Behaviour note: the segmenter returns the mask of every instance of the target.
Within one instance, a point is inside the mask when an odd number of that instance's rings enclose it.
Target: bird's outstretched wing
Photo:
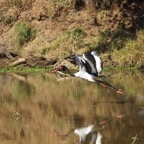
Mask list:
[[[98,53],[96,52],[98,51],[93,51],[91,52],[86,52],[81,56],[76,55],[74,56],[74,60],[76,64],[77,65],[79,66],[79,70],[81,71],[85,71],[90,74],[97,76],[102,70],[102,63]]]
[[[86,61],[82,58],[82,56],[75,55],[74,60],[77,66],[78,64],[79,67],[79,71],[87,71],[88,70],[88,66]]]
[[[94,57],[91,53],[92,52],[87,52],[85,53],[84,53],[82,57],[83,57],[84,60],[88,63],[90,68],[89,71],[90,74],[97,75],[98,73],[97,72],[96,65],[96,61]]]
[[[102,62],[100,57],[97,51],[92,51],[91,54],[91,56],[92,54],[95,60],[95,67],[98,75],[99,74],[102,72]]]

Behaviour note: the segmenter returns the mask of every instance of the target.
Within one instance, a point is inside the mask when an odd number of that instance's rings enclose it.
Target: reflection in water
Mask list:
[[[3,99],[0,100],[5,100],[10,102],[11,101],[21,99],[34,95],[35,91],[35,87],[29,82],[27,80],[27,75],[14,74],[11,74],[7,75],[0,75],[1,83],[1,87],[2,91]]]
[[[75,129],[74,132],[76,134],[79,136],[79,143],[86,144],[101,144],[102,142],[101,143],[102,136],[99,131],[95,130],[95,125],[90,125],[90,126],[78,129]]]
[[[124,91],[124,95],[120,95],[110,90],[86,81],[75,79],[57,82],[55,77],[49,74],[0,74],[0,113],[1,117],[0,122],[0,143],[11,143],[15,144],[19,143],[44,144],[65,144],[75,144],[79,141],[74,133],[74,128],[75,129],[80,130],[79,128],[93,124],[98,127],[96,129],[102,136],[102,144],[121,144],[132,143],[132,137],[137,136],[139,138],[138,143],[143,144],[144,140],[143,138],[144,134],[143,128],[144,126],[143,119],[144,121],[144,102],[143,98],[144,94],[144,81],[142,81],[144,77],[143,73],[120,72],[122,73],[114,73],[110,75],[106,73],[108,82],[117,87],[122,87]],[[73,134],[66,137],[63,139],[59,137],[64,135],[73,128]],[[19,118],[12,116],[15,114],[20,114]]]

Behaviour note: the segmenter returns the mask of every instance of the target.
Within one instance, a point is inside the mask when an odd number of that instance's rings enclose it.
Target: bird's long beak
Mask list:
[[[57,72],[57,69],[54,70],[50,73],[54,73],[53,74]]]

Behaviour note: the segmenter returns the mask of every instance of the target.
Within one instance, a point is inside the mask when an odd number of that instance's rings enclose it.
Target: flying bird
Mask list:
[[[80,56],[79,55],[75,55],[74,58],[74,63],[79,66],[79,71],[73,74],[71,72],[68,68],[64,65],[59,66],[58,68],[52,71],[52,73],[54,73],[58,72],[62,74],[65,74],[60,72],[64,71],[62,72],[68,72],[69,75],[75,77],[81,78],[95,83],[100,83],[103,87],[107,87],[111,89],[116,90],[117,93],[121,94],[123,93],[122,90],[118,89],[103,81],[96,79],[99,78],[105,79],[106,77],[102,75],[99,74],[102,72],[102,62],[100,57],[97,51],[93,51],[91,52],[87,52]]]
[[[81,56],[75,55],[74,57],[74,61],[79,67],[79,71],[73,74],[71,72],[67,67],[63,65],[58,68],[51,73],[54,73],[58,71],[66,71],[72,76],[77,77],[88,80],[88,81],[95,82],[95,78],[98,77],[105,78],[105,76],[101,76],[99,75],[102,71],[102,63],[99,55],[97,51],[93,51],[91,52],[87,52],[85,53]]]

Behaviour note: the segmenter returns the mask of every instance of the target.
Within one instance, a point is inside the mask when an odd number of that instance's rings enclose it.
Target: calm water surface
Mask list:
[[[60,136],[66,134],[73,129],[78,128],[85,127],[91,124],[95,124],[96,128],[102,135],[102,144],[130,144],[134,143],[139,144],[144,144],[144,73],[137,72],[124,71],[122,72],[105,73],[108,82],[115,87],[120,88],[125,92],[122,95],[118,94],[114,91],[103,87],[101,85],[92,83],[82,80],[72,78],[60,81],[57,82],[58,76],[47,74],[18,74],[14,73],[8,74],[0,74],[0,117],[1,115],[0,124],[0,143],[5,144],[29,143],[32,144],[75,144],[79,142],[78,136],[73,133],[73,132],[63,138]],[[99,124],[105,120],[108,121],[103,125]],[[116,117],[122,115],[121,119]],[[139,139],[134,141],[134,137]]]

